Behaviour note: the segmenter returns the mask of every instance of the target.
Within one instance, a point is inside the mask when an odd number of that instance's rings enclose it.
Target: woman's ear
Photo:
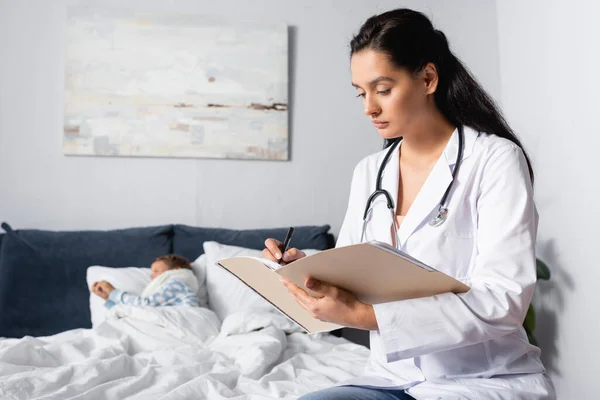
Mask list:
[[[425,84],[426,94],[429,95],[435,93],[439,81],[438,78],[438,73],[436,65],[430,62],[426,64],[422,71],[422,76],[424,80]]]

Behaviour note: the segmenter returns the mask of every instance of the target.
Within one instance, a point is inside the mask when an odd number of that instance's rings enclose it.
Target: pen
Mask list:
[[[283,260],[283,256],[284,254],[287,250],[288,249],[291,238],[294,232],[294,228],[290,227],[282,244],[280,248],[281,252],[281,259],[279,260],[279,264],[281,264]]]

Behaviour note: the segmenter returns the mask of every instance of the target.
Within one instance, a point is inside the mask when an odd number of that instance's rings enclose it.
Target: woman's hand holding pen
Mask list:
[[[270,238],[265,241],[266,248],[262,250],[262,257],[276,262],[283,260],[282,265],[295,261],[306,256],[304,252],[295,248],[291,248],[286,251],[282,254],[281,249],[282,242],[275,239]]]
[[[360,302],[352,293],[308,277],[305,286],[321,296],[317,298],[311,296],[301,288],[283,278],[279,278],[298,303],[310,313],[313,317],[323,321],[330,322],[349,327],[368,330],[379,330],[372,305]],[[290,263],[307,255],[303,252],[295,248],[289,249],[282,254],[281,248],[283,243],[275,239],[270,238],[265,241],[266,248],[262,250],[262,257],[278,262]]]

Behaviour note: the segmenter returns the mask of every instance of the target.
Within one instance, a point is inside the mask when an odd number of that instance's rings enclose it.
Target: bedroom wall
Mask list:
[[[353,166],[364,156],[379,149],[381,144],[376,132],[362,112],[361,103],[350,84],[347,42],[368,16],[401,5],[424,10],[447,35],[454,49],[495,97],[500,94],[495,3],[491,0],[413,1],[312,0],[308,1],[263,0],[250,2],[239,0],[202,1],[194,0],[102,0],[79,1],[69,0],[0,0],[0,220],[9,222],[15,228],[70,229],[103,229],[171,223],[238,228],[249,228],[328,223],[336,235],[344,214]],[[290,26],[290,104],[291,162],[282,162],[182,159],[69,157],[62,155],[62,128],[66,4],[97,5],[144,10],[281,20]]]
[[[598,78],[600,26],[597,21],[600,13],[600,3],[580,0],[567,3],[561,0],[535,1],[502,0],[497,2],[498,15],[502,104],[508,118],[530,152],[536,174],[536,202],[540,216],[538,239],[538,256],[547,262],[552,272],[551,281],[539,283],[534,300],[538,317],[537,336],[543,350],[543,361],[550,371],[560,399],[597,399],[600,346],[600,322],[596,312],[600,297],[597,287],[600,280],[597,251],[597,242],[600,237],[600,227],[596,221],[600,183],[598,176],[597,152],[600,147],[600,132],[598,121],[600,82]]]

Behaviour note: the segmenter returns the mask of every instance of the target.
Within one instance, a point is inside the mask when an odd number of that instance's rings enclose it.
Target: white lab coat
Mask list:
[[[402,387],[416,399],[555,399],[554,389],[540,360],[540,349],[529,343],[522,324],[534,291],[536,276],[535,240],[538,220],[525,158],[519,147],[507,140],[465,128],[463,161],[449,198],[447,222],[437,228],[427,224],[436,213],[438,204],[451,180],[458,149],[458,130],[454,132],[443,154],[435,165],[399,228],[399,247],[408,254],[470,286],[470,291],[457,295],[449,293],[431,297],[374,305],[379,330],[370,332],[371,356],[363,377],[344,383],[377,386]],[[336,247],[359,243],[366,200],[374,190],[378,169],[388,149],[364,158],[355,168],[347,211]],[[382,195],[375,200],[367,223],[366,239],[392,243],[392,216]],[[399,179],[399,159],[397,151],[391,158],[383,174],[382,187],[390,193],[396,205]]]

